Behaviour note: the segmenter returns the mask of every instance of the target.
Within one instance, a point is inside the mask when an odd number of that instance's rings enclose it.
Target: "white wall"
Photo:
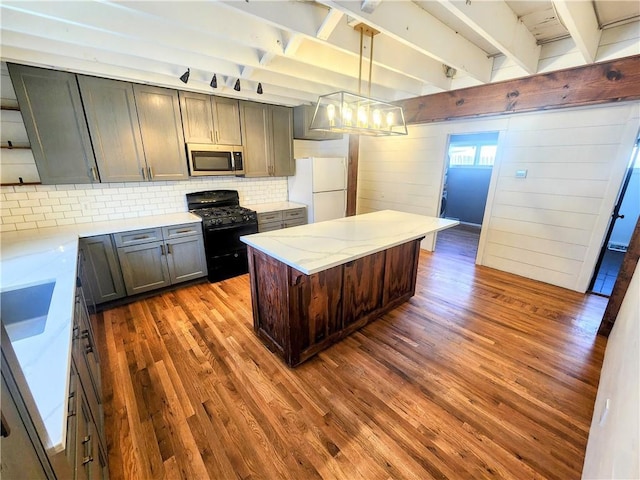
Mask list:
[[[582,479],[640,479],[639,453],[640,449],[640,350],[639,346],[640,332],[640,264],[638,264],[614,326],[608,339],[585,457]]]
[[[439,209],[447,142],[449,134],[500,131],[498,154],[493,173],[478,254],[477,263],[578,291],[586,291],[614,203],[639,126],[639,102],[629,102],[610,106],[579,108],[414,126],[410,127],[408,136],[389,138],[361,138],[358,207],[359,213],[389,208],[435,216]],[[515,170],[528,170],[527,179],[515,179]],[[431,249],[432,243],[427,238],[422,247]]]

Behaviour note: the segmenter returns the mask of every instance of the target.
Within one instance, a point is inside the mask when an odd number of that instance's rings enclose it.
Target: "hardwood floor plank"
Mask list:
[[[473,264],[473,232],[462,232],[461,251],[439,239],[435,254],[422,253],[414,298],[293,370],[265,348],[253,331],[248,275],[212,284],[200,284],[164,293],[98,314],[95,321],[101,357],[110,471],[112,479],[182,478],[187,479],[336,479],[519,478],[579,479],[606,342],[596,334],[607,299],[581,294]]]

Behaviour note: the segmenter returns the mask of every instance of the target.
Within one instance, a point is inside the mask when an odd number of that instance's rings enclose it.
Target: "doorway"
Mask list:
[[[605,296],[610,296],[617,278],[636,223],[640,214],[640,162],[638,162],[638,154],[640,138],[638,138],[632,152],[629,164],[613,210],[611,219],[588,291]]]
[[[460,225],[446,230],[438,234],[435,247],[437,251],[467,258],[475,262],[492,171],[496,156],[499,132],[486,132],[460,135],[450,135],[445,168],[445,173],[440,213],[440,217],[460,221]]]

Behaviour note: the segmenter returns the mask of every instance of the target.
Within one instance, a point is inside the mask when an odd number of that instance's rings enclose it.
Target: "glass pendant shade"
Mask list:
[[[343,91],[319,96],[311,124],[309,129],[333,132],[377,136],[408,135],[402,108],[392,104]]]

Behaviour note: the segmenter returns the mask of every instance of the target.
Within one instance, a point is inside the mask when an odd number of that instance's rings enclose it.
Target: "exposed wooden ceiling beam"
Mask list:
[[[598,21],[593,6],[592,2],[568,0],[553,0],[554,5],[562,22],[568,30],[578,49],[587,63],[592,63],[595,61],[602,31],[599,28]]]
[[[325,5],[342,10],[347,14],[404,44],[440,62],[458,69],[483,82],[489,82],[491,77],[492,61],[483,50],[461,36],[439,20],[429,14],[413,2],[404,1],[400,2],[382,2],[372,13],[360,12],[359,3],[347,0],[319,0]]]
[[[419,97],[395,103],[403,107],[405,117],[407,124],[421,124],[462,118],[515,113],[590,105],[640,99],[640,54],[612,61],[530,76],[526,78],[495,83]]]
[[[521,67],[529,74],[537,73],[538,62],[541,48],[537,43],[535,38],[524,24],[504,1],[483,2],[458,0],[439,0],[440,4],[473,29],[486,40]]]

